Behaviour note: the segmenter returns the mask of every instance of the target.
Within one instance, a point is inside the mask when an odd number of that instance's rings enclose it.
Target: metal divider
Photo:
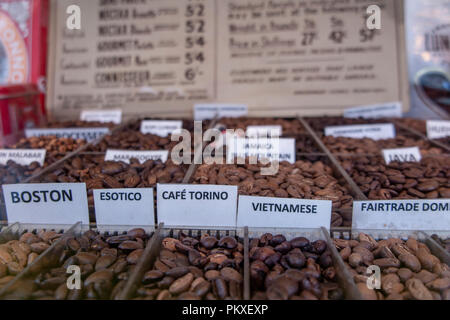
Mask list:
[[[418,231],[419,234],[424,236],[426,245],[429,247],[431,252],[443,262],[450,266],[450,253],[444,249],[441,245],[432,238],[431,237],[428,232]],[[450,237],[450,232],[448,231],[442,233],[439,235],[445,235],[446,238]]]

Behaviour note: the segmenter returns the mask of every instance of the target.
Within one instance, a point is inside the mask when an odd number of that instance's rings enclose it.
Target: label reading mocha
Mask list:
[[[172,133],[181,132],[182,126],[182,120],[144,120],[141,122],[141,126],[140,130],[142,134],[152,134],[157,135],[162,137],[166,137],[172,134]]]
[[[94,197],[96,220],[97,226],[155,226],[154,213],[154,207],[153,188],[136,188],[134,189],[100,189],[94,190]]]
[[[83,110],[80,115],[80,119],[81,121],[92,122],[111,123],[120,124],[122,120],[122,110]]]
[[[325,135],[328,136],[340,137],[357,138],[370,138],[374,140],[387,139],[395,138],[395,128],[393,124],[388,123],[384,124],[378,124],[356,125],[335,126],[325,127]]]
[[[269,125],[265,126],[247,126],[246,135],[249,137],[280,137],[282,134],[282,126],[280,125]]]
[[[27,166],[34,162],[38,162],[40,166],[43,166],[45,159],[46,153],[46,149],[0,149],[0,164],[5,166],[9,160],[13,161],[17,164]]]
[[[288,228],[317,228],[324,227],[329,228],[331,221],[331,215],[332,201],[326,200],[287,199],[267,197],[239,196],[238,214],[237,221],[237,227],[243,227],[245,226],[259,228],[271,227]]]
[[[431,139],[438,139],[448,137],[450,136],[450,121],[446,120],[429,120],[426,122],[427,134],[428,138]]]
[[[296,159],[295,139],[291,138],[232,138],[227,141],[227,163],[233,163],[236,158],[256,157],[259,159],[267,159],[271,161],[287,161],[291,163],[295,163]]]
[[[353,229],[370,229],[397,230],[450,230],[450,199],[438,199],[434,200],[388,200],[366,201],[355,201],[353,211]]]
[[[229,117],[237,117],[246,116],[248,113],[248,109],[247,105],[235,104],[196,104],[194,107],[194,120],[201,120],[212,119],[216,117],[218,118]]]
[[[80,221],[84,224],[89,224],[89,217],[87,196],[85,183],[64,183],[50,184],[40,183],[38,184],[11,184],[2,186],[4,195],[8,220],[10,223],[17,222],[32,224],[55,224],[66,225],[73,224]]]
[[[158,222],[162,222],[167,226],[184,226],[207,227],[236,227],[237,193],[237,186],[209,185],[183,185],[157,184],[157,208]]]
[[[420,162],[421,158],[420,148],[416,147],[411,147],[409,148],[384,149],[382,151],[385,162],[388,164],[391,162]]]
[[[143,163],[148,160],[152,160],[157,161],[166,162],[168,158],[169,152],[168,150],[148,151],[121,150],[108,149],[105,156],[104,161],[121,161],[126,163],[130,163],[130,159],[134,158],[139,160],[140,163]]]
[[[367,119],[374,118],[397,118],[402,117],[402,102],[393,102],[389,103],[380,104],[365,106],[354,107],[345,109],[343,115],[346,118],[363,118]]]
[[[105,127],[100,127],[96,128],[56,128],[34,129],[26,129],[25,134],[27,138],[32,137],[51,136],[55,136],[58,138],[64,138],[81,139],[91,142],[109,133],[109,129]]]

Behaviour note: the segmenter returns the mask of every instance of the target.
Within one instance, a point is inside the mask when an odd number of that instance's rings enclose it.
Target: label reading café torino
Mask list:
[[[353,211],[353,223],[352,228],[357,229],[411,230],[442,230],[440,231],[450,230],[450,199],[437,199],[435,200],[388,200],[366,201],[355,201]]]
[[[18,222],[32,224],[57,224],[66,225],[73,224],[80,221],[84,224],[89,224],[89,218],[87,196],[85,183],[59,183],[57,184],[11,184],[2,186],[4,195],[8,220],[11,223]]]

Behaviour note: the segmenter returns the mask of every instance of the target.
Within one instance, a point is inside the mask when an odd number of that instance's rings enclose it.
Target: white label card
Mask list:
[[[287,161],[291,163],[295,163],[296,157],[295,139],[291,138],[237,138],[235,137],[227,140],[227,163],[234,163],[235,158],[258,157],[258,159],[267,159],[271,161]]]
[[[83,110],[80,115],[80,121],[93,122],[109,123],[120,124],[122,121],[122,110],[117,109],[119,110]]]
[[[374,140],[387,139],[395,138],[395,128],[393,124],[387,123],[389,124],[378,124],[356,125],[335,126],[325,127],[325,135],[328,136],[340,137],[357,138],[370,138]]]
[[[428,138],[431,139],[438,139],[448,137],[450,136],[450,121],[446,120],[429,120],[426,122],[427,134]]]
[[[354,201],[352,229],[397,230],[430,230],[443,231],[450,230],[450,199],[437,199],[435,200],[390,200],[368,201]]]
[[[319,228],[323,226],[329,229],[331,221],[331,215],[332,201],[325,200],[290,199],[266,197],[239,196],[237,227],[272,228]]]
[[[154,207],[153,188],[136,188],[134,189],[98,189],[94,190],[95,213],[97,226],[127,226],[155,226],[154,211]]]
[[[0,164],[5,165],[11,160],[20,165],[27,166],[34,162],[38,162],[40,166],[43,166],[45,160],[46,154],[46,149],[0,149]]]
[[[249,137],[281,137],[282,135],[282,126],[280,125],[270,125],[266,126],[247,126],[246,135]]]
[[[248,109],[247,105],[237,104],[225,104],[216,103],[212,104],[196,104],[194,107],[194,120],[201,120],[212,119],[216,117],[220,118],[225,117],[237,117],[246,116],[248,113]]]
[[[86,187],[85,183],[67,183],[43,184],[18,184],[2,185],[5,201],[8,220],[10,223],[18,222],[30,224],[51,224],[70,225],[80,221],[84,224],[89,224],[89,217]]]
[[[144,163],[148,160],[152,160],[156,161],[159,160],[164,163],[168,160],[169,150],[145,151],[123,150],[119,150],[107,149],[105,156],[105,161],[121,161],[126,163],[130,163],[130,159],[134,158],[138,159],[140,163]]]
[[[166,137],[172,134],[172,133],[181,132],[182,126],[182,121],[174,120],[144,120],[141,122],[141,126],[140,130],[142,134],[152,134],[157,135],[162,137]]]
[[[345,109],[343,115],[346,118],[363,118],[367,119],[386,118],[398,118],[402,117],[402,102],[392,102],[388,103],[379,104],[364,106],[354,107]]]
[[[420,162],[421,158],[420,148],[416,147],[411,147],[409,148],[384,149],[382,151],[385,162],[388,164],[391,162]]]
[[[98,128],[56,128],[34,129],[26,129],[25,134],[27,138],[32,137],[51,136],[55,136],[58,138],[62,138],[83,139],[87,141],[87,142],[91,142],[107,134],[111,131],[105,127],[100,127]]]
[[[183,185],[157,184],[157,209],[158,223],[162,222],[167,226],[216,227],[236,227],[237,197],[237,186],[209,185]]]

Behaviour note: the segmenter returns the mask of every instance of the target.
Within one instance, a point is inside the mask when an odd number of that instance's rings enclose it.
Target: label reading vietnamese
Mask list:
[[[246,116],[248,113],[248,106],[240,104],[221,104],[217,103],[215,104],[196,104],[194,107],[194,120],[201,120],[212,119],[216,117],[218,118],[229,117],[237,117]]]
[[[296,159],[295,139],[291,138],[239,138],[233,137],[227,141],[227,163],[234,163],[235,158],[257,157],[259,159],[266,159],[272,161],[287,161],[291,163],[295,163]]]
[[[430,139],[438,139],[448,137],[450,136],[450,121],[446,120],[428,120],[426,123],[427,133],[427,137]]]
[[[385,162],[388,164],[391,162],[420,162],[421,158],[420,148],[416,147],[411,147],[409,148],[384,149],[382,151]]]
[[[269,125],[265,126],[247,126],[246,135],[249,137],[280,137],[282,134],[282,126],[280,125]]]
[[[167,226],[184,226],[207,227],[236,227],[237,193],[237,186],[207,185],[181,185],[157,184],[157,208],[158,222],[162,222]]]
[[[25,166],[29,165],[34,162],[38,162],[40,166],[43,166],[45,159],[46,153],[46,149],[0,149],[0,164],[5,166],[9,160],[13,161],[18,164]]]
[[[238,214],[237,221],[237,227],[272,228],[319,228],[323,226],[329,229],[331,221],[331,215],[332,201],[328,200],[285,199],[281,198],[246,196],[239,196]]]
[[[435,199],[431,200],[388,200],[366,201],[354,201],[352,229],[365,229],[402,230],[439,230],[443,231],[450,230],[450,199]]]
[[[27,138],[32,137],[51,136],[55,136],[58,138],[71,138],[76,140],[81,139],[91,142],[109,133],[109,129],[105,127],[99,127],[97,128],[56,128],[34,129],[26,129],[25,134]]]
[[[144,120],[141,122],[141,126],[140,130],[142,134],[152,134],[157,135],[161,137],[166,137],[174,133],[181,132],[182,126],[182,121],[172,120]]]
[[[325,135],[328,136],[340,137],[357,138],[370,138],[374,140],[387,139],[395,138],[395,128],[393,124],[388,123],[384,124],[378,124],[356,125],[335,126],[325,127]]]
[[[122,120],[122,110],[117,109],[119,110],[83,110],[80,115],[80,120],[82,121],[91,122],[112,123],[116,124],[120,124]]]
[[[169,152],[168,150],[148,151],[121,150],[120,150],[107,149],[104,161],[121,161],[126,163],[130,163],[130,159],[135,158],[133,159],[138,159],[141,164],[149,160],[157,161],[166,162],[168,158]]]
[[[134,189],[98,189],[94,190],[94,197],[96,220],[97,226],[127,226],[155,226],[154,213],[154,207],[153,188],[136,188]]]
[[[10,223],[18,222],[30,224],[51,224],[70,225],[80,221],[84,224],[89,224],[89,217],[86,187],[85,183],[66,183],[48,184],[41,183],[37,184],[18,184],[2,185],[5,201],[8,220]]]
[[[387,103],[372,105],[349,108],[345,109],[343,115],[346,118],[363,118],[368,119],[375,118],[373,119],[380,118],[398,118],[402,117],[402,102],[393,102],[391,103]]]

